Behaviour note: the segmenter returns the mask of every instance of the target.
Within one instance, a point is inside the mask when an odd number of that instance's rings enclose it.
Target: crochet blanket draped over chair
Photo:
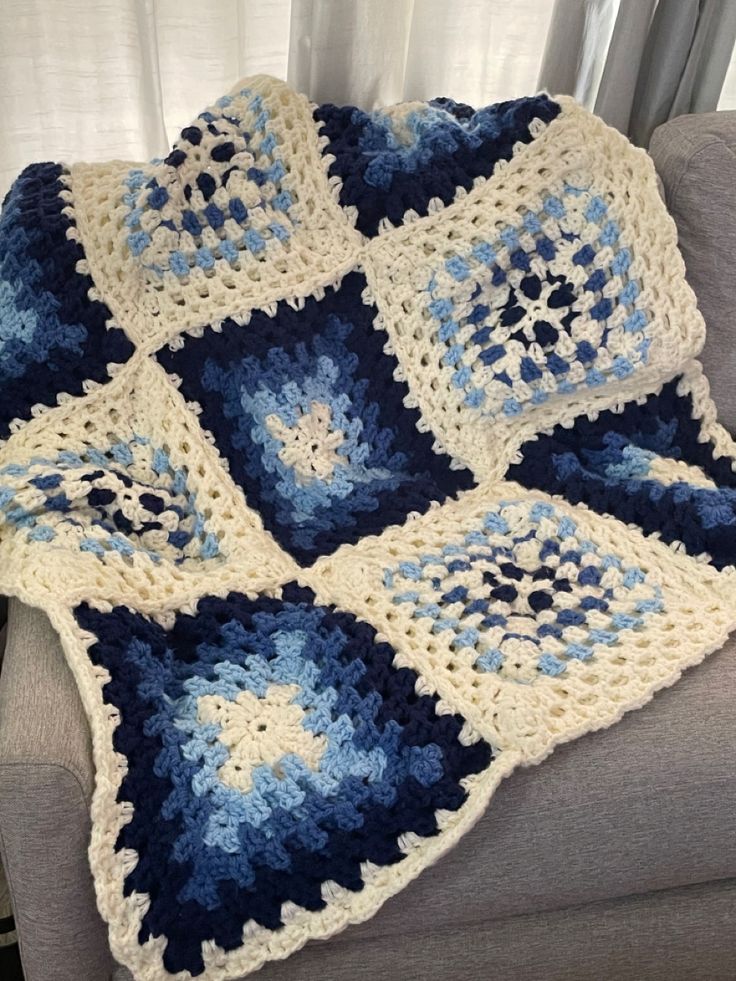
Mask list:
[[[0,235],[0,589],[46,611],[58,632],[89,717],[97,772],[90,860],[114,955],[140,979],[235,978],[369,916],[455,843],[482,813],[499,781],[518,765],[539,762],[559,743],[614,722],[723,643],[735,623],[736,489],[733,442],[719,425],[697,357],[705,333],[648,156],[570,100],[539,95],[476,110],[445,98],[372,112],[311,103],[272,78],[244,80],[184,130],[167,158],[147,164],[33,164],[19,176],[3,204]]]

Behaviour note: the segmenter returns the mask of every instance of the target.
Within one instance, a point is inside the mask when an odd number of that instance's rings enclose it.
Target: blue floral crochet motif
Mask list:
[[[469,471],[450,469],[449,458],[432,450],[433,436],[417,431],[418,412],[403,405],[408,388],[394,379],[395,359],[382,351],[386,336],[373,328],[374,309],[363,303],[364,276],[354,273],[321,300],[310,298],[300,312],[282,302],[274,318],[256,312],[246,328],[227,321],[220,332],[208,331],[202,338],[188,337],[180,350],[162,349],[157,356],[164,367],[181,378],[184,396],[202,407],[200,423],[214,434],[216,444],[229,463],[230,472],[278,542],[301,562],[307,563],[343,544],[381,530],[474,483]]]
[[[707,553],[717,569],[736,563],[736,478],[730,457],[717,457],[712,441],[700,441],[700,421],[694,417],[692,396],[677,394],[677,378],[663,387],[659,395],[650,395],[642,405],[630,401],[621,412],[603,411],[594,421],[580,416],[569,429],[561,425],[521,446],[522,461],[510,467],[507,476],[525,485],[564,496],[573,503],[583,503],[599,512],[612,514],[624,522],[638,524],[647,534],[658,533],[665,542],[681,541],[692,555]],[[666,479],[660,461],[669,464],[669,475]]]
[[[8,464],[0,470],[0,529],[4,523],[24,531],[28,541],[52,542],[65,532],[80,550],[102,560],[113,552],[129,560],[136,552],[146,554],[154,563],[166,558],[178,564],[189,558],[206,559],[218,556],[220,549],[218,538],[208,527],[189,482],[187,469],[172,466],[168,453],[143,436],[133,435],[127,440],[115,443],[103,449],[91,447],[79,452],[63,451],[53,459],[34,457],[26,464]]]
[[[0,220],[0,439],[8,437],[13,419],[29,420],[33,405],[55,406],[58,394],[82,395],[85,381],[103,382],[109,380],[108,365],[126,362],[134,348],[121,329],[105,326],[111,315],[104,303],[87,297],[92,284],[90,277],[75,270],[78,262],[85,257],[81,245],[66,236],[73,223],[63,211],[67,203],[61,198],[63,167],[46,162],[27,167],[15,181],[4,202]]]
[[[606,648],[620,643],[622,632],[642,628],[647,618],[664,610],[661,588],[634,562],[600,548],[579,531],[576,522],[547,502],[503,501],[462,537],[449,542],[438,552],[429,550],[416,559],[385,568],[383,581],[394,605],[410,609],[412,618],[431,622],[432,631],[456,650],[467,655],[468,661],[480,674],[493,673],[530,685],[540,675],[558,675],[566,671],[571,660],[588,661]]]
[[[247,88],[233,95],[223,97],[185,128],[166,159],[128,172],[122,199],[126,207],[127,244],[130,251],[157,280],[169,272],[185,280],[193,269],[212,271],[219,260],[236,267],[244,254],[260,257],[270,248],[278,248],[290,238],[297,221],[292,209],[294,201],[276,135],[262,97]]]
[[[201,944],[210,940],[229,951],[243,944],[243,925],[250,922],[278,931],[284,902],[317,911],[326,906],[320,889],[328,881],[354,891],[363,888],[362,864],[390,865],[403,860],[399,839],[409,832],[428,837],[437,834],[436,811],[457,811],[467,798],[461,780],[488,767],[492,757],[486,742],[461,743],[462,717],[438,712],[437,697],[416,694],[417,676],[409,668],[393,668],[394,650],[377,640],[372,627],[330,607],[314,606],[312,594],[292,584],[284,588],[282,599],[248,599],[241,594],[200,599],[196,615],[178,614],[170,631],[122,606],[104,614],[82,604],[75,612],[80,626],[97,636],[88,656],[110,674],[102,695],[121,715],[113,736],[114,749],[128,761],[118,798],[133,805],[132,819],[121,830],[116,847],[134,849],[139,859],[125,879],[124,892],[151,896],[139,938],[165,937],[164,963],[168,971],[202,972]]]
[[[450,384],[461,393],[465,405],[486,417],[515,417],[530,406],[540,405],[556,394],[565,395],[625,379],[648,362],[651,340],[646,329],[650,318],[642,303],[639,281],[629,273],[634,258],[605,202],[594,188],[565,184],[559,194],[547,194],[539,211],[524,213],[517,223],[499,229],[490,241],[454,242],[454,251],[430,272],[425,292],[424,308],[433,325],[433,335],[443,365],[451,369]]]
[[[477,177],[490,177],[498,161],[511,159],[516,143],[529,144],[534,138],[529,125],[535,118],[547,124],[559,114],[560,106],[544,95],[496,104],[477,110],[448,99],[438,99],[420,107],[416,104],[368,113],[352,106],[322,105],[315,110],[314,119],[322,125],[321,134],[329,139],[323,152],[335,156],[328,173],[341,179],[340,204],[358,208],[357,228],[370,238],[377,234],[381,219],[386,218],[396,225],[401,224],[406,210],[413,209],[418,215],[426,215],[431,198],[439,198],[446,205],[453,201],[459,187],[469,190]]]

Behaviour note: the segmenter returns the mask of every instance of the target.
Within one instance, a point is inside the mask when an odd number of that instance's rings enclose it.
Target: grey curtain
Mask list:
[[[556,0],[552,21],[538,83],[550,92],[571,94],[641,146],[647,146],[654,128],[671,117],[689,113],[715,110],[736,39],[736,3],[731,0]]]

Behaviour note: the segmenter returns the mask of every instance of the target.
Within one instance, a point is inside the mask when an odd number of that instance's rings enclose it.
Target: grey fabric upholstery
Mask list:
[[[736,255],[736,111],[683,116],[666,123],[654,132],[649,149],[664,186],[666,203],[678,226],[679,245],[685,260],[689,281],[696,294],[707,325],[707,332],[703,360],[721,421],[732,433],[736,433],[736,277],[733,272]]]
[[[729,881],[656,893],[551,912],[493,920],[484,919],[478,908],[468,910],[469,896],[465,898],[466,921],[463,926],[426,930],[421,910],[413,904],[414,929],[402,937],[375,932],[358,940],[350,930],[325,943],[313,943],[289,960],[266,967],[255,976],[259,981],[472,981],[692,981],[732,981],[736,976],[736,952],[732,940],[736,882]],[[114,981],[130,981],[131,975],[122,968],[114,974]]]
[[[21,953],[27,981],[99,981],[110,976],[111,958],[107,949],[105,930],[96,911],[92,883],[86,856],[90,825],[89,804],[93,783],[89,729],[73,679],[63,658],[58,639],[44,615],[11,600],[6,651],[0,681],[0,848],[14,903]]]
[[[258,975],[265,981],[369,976],[367,963],[380,956],[390,956],[391,978],[426,977],[444,950],[461,959],[463,978],[471,963],[509,979],[528,978],[536,957],[556,958],[560,977],[597,977],[563,972],[611,955],[605,931],[597,954],[588,938],[598,904],[624,929],[636,931],[644,894],[652,894],[652,921],[667,947],[668,928],[666,893],[673,892],[672,907],[686,917],[688,886],[736,878],[736,841],[732,819],[736,808],[736,729],[731,722],[736,695],[736,644],[730,644],[643,710],[626,717],[619,725],[559,749],[542,767],[517,772],[502,785],[487,813],[449,856],[387,904],[372,921],[355,927],[328,945],[314,945],[281,965],[269,965]],[[11,884],[16,900],[28,981],[49,981],[49,958],[60,959],[54,980],[106,978],[104,931],[94,909],[86,857],[92,770],[90,748],[79,697],[57,641],[43,615],[13,602],[5,669],[0,679],[0,817]],[[699,935],[712,967],[715,949],[724,969],[736,959],[736,930],[726,931],[721,913]],[[576,941],[575,954],[545,951],[545,937],[559,929],[575,936],[577,921],[588,924]],[[518,947],[518,973],[505,973],[515,961],[502,938],[527,936],[531,954]],[[636,946],[628,945],[627,957],[637,964]],[[28,727],[27,718],[40,719],[40,726]]]

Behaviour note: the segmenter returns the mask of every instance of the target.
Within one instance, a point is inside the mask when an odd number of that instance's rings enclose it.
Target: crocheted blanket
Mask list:
[[[559,743],[613,723],[721,644],[735,624],[736,482],[734,443],[718,424],[698,362],[704,331],[648,157],[569,99],[540,95],[475,110],[447,99],[371,112],[310,103],[278,81],[261,76],[244,81],[184,129],[168,157],[150,164],[30,165],[12,186],[0,220],[0,589],[46,611],[59,634],[92,728],[96,774],[90,861],[114,954],[138,979],[233,979],[369,916],[455,843],[482,813],[499,781],[517,766],[540,761]]]

